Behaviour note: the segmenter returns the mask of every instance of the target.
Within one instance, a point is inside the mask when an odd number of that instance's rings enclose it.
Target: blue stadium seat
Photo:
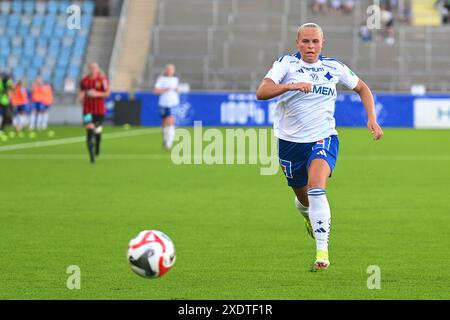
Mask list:
[[[76,79],[80,76],[80,68],[77,66],[70,66],[69,70],[68,71],[67,76],[71,78]]]
[[[91,15],[93,15],[95,8],[95,4],[91,1],[84,1],[83,4],[83,8],[82,6],[83,13]]]
[[[14,37],[17,33],[16,29],[17,28],[7,27],[4,35],[9,38]]]
[[[13,70],[13,78],[17,80],[22,79],[23,79],[24,75],[25,75],[25,71],[23,67],[21,65],[17,65]]]
[[[55,77],[52,82],[52,85],[55,91],[62,91],[64,87],[64,79],[63,77],[59,78],[60,77]]]
[[[92,22],[92,16],[90,15],[84,15],[83,17],[82,15],[81,22],[81,27],[83,28],[90,29]]]
[[[8,22],[8,26],[13,28],[17,28],[20,23],[20,16],[16,14],[13,14],[9,16]]]
[[[44,22],[45,16],[40,14],[37,14],[33,16],[32,21],[32,25],[35,26],[41,26]]]
[[[57,26],[54,31],[54,36],[59,37],[57,38],[62,38],[64,36],[66,28],[59,26]]]
[[[6,27],[2,26],[0,26],[0,36],[4,36],[6,32]]]
[[[16,0],[12,2],[11,5],[12,12],[17,14],[21,14],[23,9],[23,5],[22,1],[18,1]]]
[[[34,13],[35,7],[35,2],[33,1],[25,1],[23,6],[23,10],[26,14],[30,14],[30,15]]]
[[[25,14],[27,15],[22,15],[20,19],[20,24],[23,26],[30,26],[32,22],[32,18],[33,19],[31,15]]]
[[[55,47],[49,47],[47,52],[47,56],[55,58],[59,56],[59,48]]]
[[[6,26],[8,21],[8,16],[6,15],[0,14],[0,26]]]
[[[11,2],[7,1],[1,1],[0,4],[0,11],[2,14],[9,15],[11,11]]]
[[[38,26],[32,26],[30,29],[30,35],[34,38],[39,38],[41,32],[41,28]]]
[[[18,34],[23,37],[24,37],[30,34],[30,28],[26,26],[24,26],[22,25],[19,29]]]
[[[61,42],[59,38],[51,38],[49,43],[49,47],[52,48],[59,48],[61,44]]]
[[[43,37],[39,37],[37,40],[37,46],[40,47],[47,47],[48,43],[47,38]]]
[[[58,7],[58,2],[55,0],[49,0],[48,2],[47,9],[48,13],[54,15],[56,15],[58,11],[59,5]]]
[[[47,2],[43,1],[40,1],[36,3],[35,8],[37,14],[41,14],[41,15],[45,13],[47,9]]]
[[[9,38],[5,37],[0,37],[0,49],[7,48],[9,49]]]
[[[84,54],[85,50],[85,48],[83,47],[74,47],[73,50],[73,57],[80,58],[82,58]]]
[[[45,69],[41,69],[39,72],[41,76],[43,81],[46,82],[50,82],[52,77],[51,76],[51,71],[49,71]]]
[[[56,19],[56,23],[57,27],[66,28],[67,28],[67,17],[68,16],[60,14],[62,15],[58,15]]]
[[[82,63],[82,57],[80,57],[72,56],[70,61],[70,65],[73,66],[77,67],[78,69],[81,65]]]
[[[0,58],[7,59],[9,56],[11,51],[9,46],[4,46],[0,45]]]
[[[36,41],[32,36],[28,35],[27,34],[24,38],[24,47],[27,48],[32,48],[30,47],[34,48],[36,45]]]
[[[41,31],[41,37],[44,38],[48,39],[52,38],[53,34],[53,28],[51,27],[44,26],[44,27]]]
[[[37,69],[41,68],[44,62],[44,58],[39,56],[35,56],[34,60],[33,58],[33,63],[34,67],[38,68]]]
[[[41,57],[45,57],[47,53],[47,49],[46,45],[45,47],[38,46],[36,49],[36,55],[40,56]]]
[[[45,24],[49,26],[53,27],[56,22],[56,16],[54,15],[48,14],[50,15],[46,15],[44,19]]]
[[[23,50],[24,49],[20,46],[16,47],[13,47],[11,53],[13,55],[16,57],[21,57]]]
[[[17,56],[13,55],[15,54],[10,54],[8,58],[7,57],[8,65],[11,67],[15,67],[18,63],[19,62]]]
[[[59,2],[59,13],[62,14],[66,15],[67,13],[67,9],[69,6],[70,5],[69,1],[65,0],[61,0],[57,2]]]
[[[26,58],[32,58],[36,55],[35,48],[33,47],[27,47],[29,48],[24,48],[23,52],[23,56]]]
[[[39,72],[39,70],[38,69],[33,67],[29,67],[26,72],[26,77],[29,83],[31,84],[36,78]]]
[[[66,36],[73,38],[77,36],[78,34],[78,30],[76,29],[67,29],[66,32]]]
[[[44,66],[50,68],[48,69],[53,69],[55,67],[56,63],[56,59],[55,57],[51,57],[47,56],[45,60],[45,62]]]
[[[11,44],[13,48],[17,47],[21,47],[23,43],[23,38],[21,36],[17,36],[17,35],[11,38]]]
[[[5,70],[7,66],[7,62],[5,58],[1,57],[0,58],[0,70]]]

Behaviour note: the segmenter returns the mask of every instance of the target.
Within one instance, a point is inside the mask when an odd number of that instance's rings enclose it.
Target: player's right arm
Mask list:
[[[170,90],[171,90],[171,88],[167,86],[164,82],[163,78],[161,76],[157,81],[153,90],[154,93],[159,95],[160,94],[164,93]]]
[[[256,92],[256,96],[258,100],[266,100],[271,99],[280,95],[288,91],[300,90],[308,94],[312,90],[312,86],[310,83],[306,83],[300,82],[301,83],[280,84],[276,84],[273,80],[269,78],[265,78],[260,85]]]
[[[283,56],[275,62],[261,83],[256,92],[257,100],[267,100],[278,96],[288,91],[299,90],[307,93],[312,90],[312,85],[308,83],[281,83],[289,71],[289,57]]]

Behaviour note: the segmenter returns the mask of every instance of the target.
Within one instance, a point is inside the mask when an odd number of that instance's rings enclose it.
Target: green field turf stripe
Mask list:
[[[66,138],[54,140],[26,143],[9,145],[0,147],[0,152],[10,151],[15,150],[27,149],[52,146],[69,144],[83,142],[87,141],[85,136],[77,136],[79,137]],[[151,128],[147,129],[143,129],[124,132],[119,132],[102,134],[104,139],[111,139],[127,137],[144,135],[149,134],[158,133],[162,130],[159,128]]]
[[[342,156],[338,159],[341,161],[356,160],[374,160],[372,161],[387,160],[402,161],[406,160],[415,161],[450,161],[450,155],[430,155],[426,156],[418,155],[398,155],[382,156],[378,155],[370,156],[350,156]],[[17,160],[70,160],[85,159],[87,155],[83,154],[0,154],[0,160],[10,159]],[[170,154],[104,154],[101,159],[110,160],[149,160],[168,159],[170,158]]]

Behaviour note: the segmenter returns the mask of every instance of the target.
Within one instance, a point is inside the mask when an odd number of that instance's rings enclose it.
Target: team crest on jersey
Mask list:
[[[101,87],[101,82],[100,81],[96,81],[95,83],[95,87],[98,89],[102,88]]]

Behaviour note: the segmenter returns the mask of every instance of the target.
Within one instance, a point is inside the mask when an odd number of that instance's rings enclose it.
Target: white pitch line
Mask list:
[[[18,144],[8,145],[0,147],[0,152],[10,151],[15,150],[28,149],[44,147],[77,143],[86,141],[86,136],[79,136],[77,137],[67,138],[52,140],[35,142]],[[149,129],[143,129],[124,132],[106,133],[102,135],[102,138],[107,139],[112,139],[150,134],[161,132],[161,128],[151,128]]]
[[[87,159],[88,155],[87,153],[85,154],[0,154],[0,160],[63,160],[83,160]],[[170,155],[156,154],[108,154],[104,154],[106,155],[101,155],[99,159],[104,160],[149,160],[166,159],[170,160]]]

